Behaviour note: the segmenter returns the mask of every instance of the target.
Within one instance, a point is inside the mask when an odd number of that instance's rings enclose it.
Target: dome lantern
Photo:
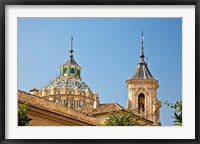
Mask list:
[[[80,79],[81,68],[76,62],[73,57],[73,51],[74,53],[73,48],[73,37],[71,37],[71,47],[69,53],[70,53],[68,59],[65,64],[61,65],[60,68],[60,77],[65,76],[70,76],[75,77],[79,79]]]

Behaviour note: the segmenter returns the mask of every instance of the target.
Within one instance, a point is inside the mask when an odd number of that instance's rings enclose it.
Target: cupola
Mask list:
[[[66,63],[60,66],[60,77],[72,77],[80,79],[81,69],[81,68],[76,62],[73,56],[73,37],[71,37],[71,48],[70,48],[68,60],[67,59]]]

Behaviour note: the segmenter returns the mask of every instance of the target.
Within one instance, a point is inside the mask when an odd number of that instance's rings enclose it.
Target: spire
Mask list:
[[[71,38],[71,47],[69,51],[70,55],[69,53],[69,57],[66,63],[64,64],[71,65],[77,65],[78,67],[78,65],[74,59],[73,56],[73,51],[74,53],[73,48],[73,35]]]
[[[148,68],[148,66],[144,59],[145,55],[144,57],[144,40],[143,29],[142,32],[142,37],[141,46],[140,57],[140,61],[137,66],[136,69],[135,69],[133,74],[130,79],[138,80],[139,79],[154,79],[150,72]]]
[[[70,57],[73,58],[73,35],[71,38],[71,48],[69,52],[70,52]]]
[[[144,47],[143,49],[144,44],[144,40],[143,29],[142,31],[142,37],[141,46],[140,59],[140,63],[145,63],[144,58],[145,57],[144,54]]]

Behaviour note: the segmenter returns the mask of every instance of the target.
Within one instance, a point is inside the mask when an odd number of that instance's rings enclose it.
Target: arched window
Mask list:
[[[138,97],[138,113],[143,114],[145,111],[145,95],[144,94],[140,94]]]
[[[74,74],[74,68],[71,68],[71,73]]]
[[[64,69],[64,74],[67,74],[67,68]]]
[[[80,76],[80,70],[77,70],[77,76]]]

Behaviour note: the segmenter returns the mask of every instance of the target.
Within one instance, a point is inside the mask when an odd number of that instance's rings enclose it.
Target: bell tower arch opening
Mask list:
[[[138,100],[138,113],[140,114],[144,114],[145,110],[145,96],[142,92],[140,95],[139,93]]]

